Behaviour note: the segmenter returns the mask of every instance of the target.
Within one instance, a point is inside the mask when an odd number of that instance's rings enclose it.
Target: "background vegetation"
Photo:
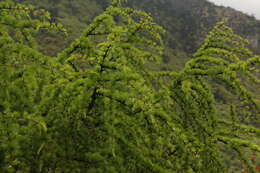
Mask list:
[[[164,37],[165,52],[163,58],[163,64],[158,68],[180,70],[195,51],[199,48],[207,34],[217,22],[225,18],[229,19],[227,24],[238,34],[250,40],[250,49],[259,54],[260,43],[259,45],[260,35],[260,22],[253,17],[234,10],[230,8],[219,7],[205,0],[143,0],[131,0],[125,5],[127,6],[142,10],[151,14],[157,23],[166,29],[166,34],[162,37]],[[91,23],[92,19],[107,7],[111,0],[101,0],[97,1],[93,0],[79,0],[75,1],[67,0],[44,0],[40,1],[34,0],[19,1],[23,3],[32,4],[39,8],[47,9],[51,13],[53,20],[63,24],[70,34],[69,37],[65,38],[59,35],[48,35],[44,34],[40,39],[45,48],[41,49],[49,55],[54,55],[56,54],[70,44],[76,37],[80,36],[81,31],[89,24]]]

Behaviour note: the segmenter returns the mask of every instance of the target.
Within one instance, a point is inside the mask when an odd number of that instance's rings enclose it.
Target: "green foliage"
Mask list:
[[[87,26],[82,35],[56,57],[48,57],[41,54],[37,48],[37,44],[33,36],[38,31],[44,29],[65,31],[61,25],[51,23],[47,12],[22,5],[5,1],[0,4],[0,63],[1,67],[0,80],[0,171],[5,172],[50,172],[67,173],[88,172],[92,173],[105,172],[183,173],[210,173],[228,172],[229,165],[225,164],[223,157],[223,148],[232,150],[237,153],[237,158],[242,159],[245,165],[251,172],[255,171],[251,162],[244,154],[241,149],[246,148],[253,151],[260,152],[260,146],[254,140],[260,133],[258,128],[252,125],[253,120],[258,119],[259,113],[259,102],[242,82],[247,79],[258,84],[257,69],[260,63],[260,57],[254,55],[245,47],[246,41],[232,32],[223,22],[218,23],[210,33],[202,46],[180,72],[165,71],[161,72],[148,70],[147,66],[161,61],[163,50],[162,37],[164,30],[154,22],[151,16],[143,12],[129,8],[123,8],[120,1],[114,1],[105,11],[95,18],[91,24]],[[215,82],[221,84],[234,98],[234,102],[230,103],[230,113],[223,115],[217,108],[217,102],[211,86]]]
[[[203,166],[198,172],[221,172],[226,169],[219,167],[223,156],[219,155],[220,153],[219,143],[223,143],[226,147],[231,148],[243,159],[247,157],[240,151],[243,147],[247,147],[253,150],[260,151],[256,144],[251,141],[255,139],[254,134],[251,138],[248,134],[249,131],[258,136],[254,128],[244,124],[252,124],[259,117],[259,105],[251,93],[246,88],[240,80],[248,77],[258,84],[260,82],[254,74],[254,70],[257,70],[257,64],[259,63],[260,57],[255,57],[249,50],[245,48],[246,40],[234,34],[230,28],[225,25],[225,22],[219,22],[209,34],[201,48],[194,54],[194,58],[187,63],[182,73],[179,74],[177,80],[175,79],[172,91],[174,100],[176,100],[181,110],[180,121],[186,131],[190,130],[189,134],[203,142],[198,146],[203,146],[202,149],[205,153],[201,155]],[[229,117],[224,116],[216,109],[216,102],[209,85],[213,81],[220,83],[237,98],[234,102],[229,103],[231,107],[231,112]],[[245,162],[252,172],[253,172],[252,166],[249,162]],[[203,158],[206,152],[207,161]],[[246,59],[241,61],[241,58]]]
[[[8,1],[4,1],[0,3],[0,77],[0,121],[1,131],[0,135],[1,142],[0,146],[1,156],[1,172],[15,172],[20,171],[25,172],[29,172],[28,164],[32,165],[31,171],[36,169],[40,164],[36,164],[38,155],[36,151],[40,151],[39,149],[44,142],[43,137],[46,132],[46,127],[44,122],[41,117],[35,114],[35,104],[40,103],[39,96],[42,91],[43,87],[49,79],[50,73],[47,68],[51,60],[39,53],[36,49],[36,43],[33,37],[33,33],[43,29],[58,30],[63,30],[62,26],[47,22],[50,18],[48,12],[41,10],[37,10],[30,6],[26,6],[19,4],[15,4]]]

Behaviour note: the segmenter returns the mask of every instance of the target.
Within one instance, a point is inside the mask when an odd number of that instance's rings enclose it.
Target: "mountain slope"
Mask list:
[[[189,52],[193,52],[201,42],[207,32],[214,26],[216,22],[224,18],[228,18],[231,27],[239,34],[250,38],[255,36],[260,33],[260,22],[253,17],[242,13],[230,8],[228,8],[217,6],[212,3],[205,0],[144,0],[141,2],[136,0],[132,0],[129,4],[133,5],[135,8],[139,8],[151,13],[155,17],[159,23],[165,27],[177,40],[181,42],[181,46],[183,46],[183,49]],[[255,45],[256,47],[260,45]]]
[[[177,70],[190,58],[192,53],[199,47],[209,30],[213,27],[215,23],[224,18],[229,18],[229,24],[234,30],[238,34],[249,39],[251,42],[250,47],[256,52],[260,53],[260,21],[258,21],[253,17],[242,13],[230,8],[217,6],[206,0],[129,0],[126,5],[132,7],[143,10],[152,14],[156,21],[166,29],[165,42],[166,49],[164,59],[164,63],[161,68],[168,69],[172,69],[173,68]],[[69,0],[44,0],[40,1],[34,0],[30,0],[26,3],[31,3],[41,8],[44,8],[50,11],[55,21],[61,22],[68,30],[71,36],[64,39],[64,36],[58,36],[42,34],[40,37],[42,44],[48,45],[46,49],[42,50],[47,54],[54,55],[65,47],[75,38],[80,35],[82,29],[90,23],[91,19],[104,9],[109,4],[109,0],[79,0],[75,1]]]

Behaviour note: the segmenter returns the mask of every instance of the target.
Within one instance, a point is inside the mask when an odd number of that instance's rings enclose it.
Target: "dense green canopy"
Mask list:
[[[45,56],[39,51],[33,35],[39,31],[48,29],[52,32],[61,32],[66,36],[66,32],[61,25],[52,23],[49,14],[45,11],[3,0],[0,4],[0,139],[0,172],[65,173],[83,172],[96,173],[134,172],[139,173],[210,173],[229,172],[229,165],[226,160],[228,151],[238,160],[243,160],[243,168],[256,173],[255,167],[248,157],[249,151],[260,152],[258,123],[259,109],[259,101],[248,88],[249,81],[259,86],[259,73],[260,57],[252,54],[246,47],[247,41],[236,35],[225,25],[225,21],[219,22],[209,34],[204,43],[181,72],[167,71],[152,71],[149,67],[161,60],[163,49],[161,36],[165,31],[154,22],[151,16],[141,11],[121,7],[121,1],[115,1],[86,28],[80,37],[56,57]],[[225,112],[221,111],[214,90],[215,84],[222,86],[230,95],[232,102],[226,104]]]

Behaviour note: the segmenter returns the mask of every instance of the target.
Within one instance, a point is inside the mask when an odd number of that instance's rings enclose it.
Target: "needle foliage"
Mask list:
[[[229,171],[229,165],[225,161],[225,150],[231,150],[237,159],[241,159],[249,171],[255,172],[254,166],[242,151],[244,149],[260,152],[257,138],[260,134],[260,130],[254,123],[259,117],[259,102],[243,82],[248,79],[258,85],[260,57],[253,55],[246,47],[246,41],[232,32],[230,28],[225,25],[225,21],[218,23],[209,34],[204,43],[181,72],[167,71],[150,71],[149,65],[160,62],[163,50],[163,42],[161,38],[164,30],[154,22],[150,15],[144,12],[121,6],[122,1],[115,1],[89,25],[78,39],[55,57],[48,57],[39,52],[34,36],[40,29],[66,33],[61,25],[52,23],[49,14],[45,11],[3,0],[0,4],[0,138],[0,172],[41,173],[115,173],[119,172],[134,173],[216,173]],[[230,111],[224,114],[220,111],[213,90],[214,81],[222,85],[234,98],[232,103],[228,104]]]

